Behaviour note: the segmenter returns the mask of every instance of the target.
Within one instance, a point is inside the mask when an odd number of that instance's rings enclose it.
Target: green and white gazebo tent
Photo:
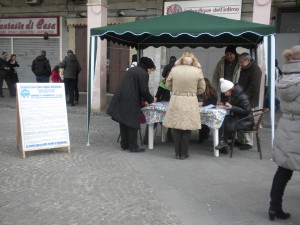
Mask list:
[[[273,26],[260,24],[203,14],[191,11],[185,11],[179,13],[152,18],[139,20],[132,22],[121,24],[95,28],[90,30],[91,37],[90,40],[90,49],[88,89],[88,129],[87,134],[89,143],[89,128],[91,97],[91,91],[93,78],[95,74],[95,57],[97,46],[96,41],[98,37],[105,40],[120,44],[137,49],[138,53],[142,50],[148,47],[179,47],[177,48],[190,47],[192,48],[201,47],[207,48],[212,47],[224,47],[228,45],[234,45],[250,49],[256,49],[258,45],[264,43],[265,49],[267,53],[266,62],[266,66],[269,77],[269,85],[271,88],[271,96],[275,95],[274,73],[275,69],[274,63],[275,61],[275,36],[274,38],[275,29]],[[274,98],[270,97],[271,101],[272,141],[274,136]]]

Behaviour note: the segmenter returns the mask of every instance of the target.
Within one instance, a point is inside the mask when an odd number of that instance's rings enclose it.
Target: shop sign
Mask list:
[[[196,1],[183,1],[169,2],[165,2],[164,7],[164,15],[172,14],[184,11],[193,11],[205,14],[208,14],[216,16],[227,17],[225,18],[240,20],[241,16],[241,8],[242,0],[218,1],[220,0],[200,0]]]
[[[47,33],[51,36],[59,36],[59,17],[18,17],[14,18],[10,17],[11,18],[0,18],[0,35],[3,36],[41,36]]]

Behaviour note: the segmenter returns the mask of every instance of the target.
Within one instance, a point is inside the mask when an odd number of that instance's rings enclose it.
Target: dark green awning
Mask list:
[[[91,29],[91,36],[98,36],[102,39],[104,39],[138,49],[143,49],[150,46],[157,47],[165,46],[166,47],[171,47],[175,46],[180,48],[187,47],[223,47],[231,44],[248,48],[254,48],[263,41],[263,37],[276,33],[273,26],[225,18],[188,11],[179,13],[147,19],[138,20],[134,22],[95,28]]]

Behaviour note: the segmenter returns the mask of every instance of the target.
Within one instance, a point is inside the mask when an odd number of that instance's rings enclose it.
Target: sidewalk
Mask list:
[[[153,225],[262,225],[281,224],[300,225],[300,216],[298,212],[300,207],[300,199],[299,190],[300,178],[299,173],[295,172],[292,179],[289,183],[284,198],[284,209],[293,215],[288,221],[269,221],[267,213],[269,202],[269,193],[273,176],[277,167],[271,159],[270,131],[267,120],[261,134],[263,160],[259,159],[256,147],[246,152],[236,149],[232,159],[227,155],[222,155],[218,158],[213,157],[212,144],[212,137],[202,144],[197,143],[198,132],[193,132],[190,148],[190,158],[183,160],[174,160],[174,148],[172,143],[161,143],[158,135],[155,140],[155,150],[147,150],[143,153],[130,153],[126,151],[121,151],[117,140],[119,133],[118,125],[103,113],[91,116],[90,139],[90,146],[86,146],[86,108],[85,95],[81,94],[78,105],[74,107],[68,107],[68,116],[71,145],[71,152],[69,156],[65,150],[48,150],[28,152],[24,161],[16,148],[16,110],[15,99],[10,97],[0,98],[0,139],[1,143],[0,154],[0,225],[70,225]]]

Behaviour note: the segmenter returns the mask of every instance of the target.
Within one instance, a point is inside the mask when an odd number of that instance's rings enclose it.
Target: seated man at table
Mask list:
[[[223,104],[222,102],[218,102],[218,105],[222,105],[230,112],[226,115],[222,125],[219,131],[220,142],[216,148],[218,150],[220,150],[220,153],[227,154],[229,149],[228,140],[230,138],[232,138],[233,133],[238,120],[252,115],[251,106],[248,97],[244,92],[239,84],[234,85],[231,81],[220,78],[220,86],[221,92],[225,94],[225,96],[230,97],[230,101]],[[248,131],[252,129],[254,125],[254,119],[251,117],[240,122],[237,130]]]

